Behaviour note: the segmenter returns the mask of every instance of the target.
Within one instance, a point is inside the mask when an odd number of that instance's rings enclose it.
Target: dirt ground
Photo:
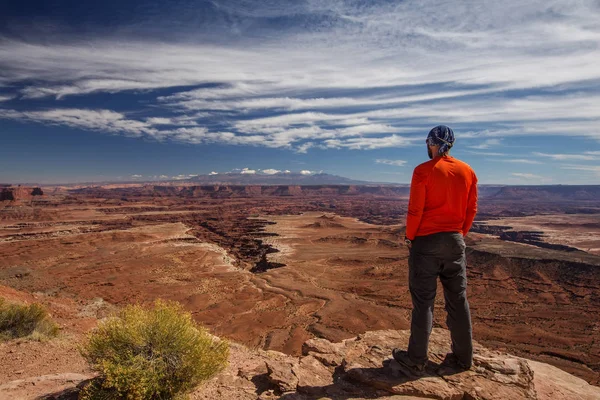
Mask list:
[[[600,215],[596,214],[547,214],[521,217],[508,217],[502,218],[492,221],[494,225],[504,225],[509,226],[516,231],[539,231],[543,232],[545,241],[549,243],[561,244],[577,248],[591,254],[600,255]]]
[[[214,334],[255,348],[272,349],[298,356],[303,342],[314,336],[338,341],[366,331],[409,328],[411,305],[407,282],[408,251],[402,244],[405,201],[362,197],[346,198],[182,199],[169,197],[122,202],[83,196],[35,205],[5,206],[0,214],[0,285],[20,291],[11,294],[50,304],[54,313],[70,335],[49,343],[0,344],[0,383],[19,378],[19,372],[39,368],[55,373],[86,371],[86,366],[75,355],[78,339],[114,307],[161,298],[179,301]],[[600,325],[597,316],[600,311],[600,257],[583,252],[574,254],[499,240],[488,235],[473,234],[468,237],[469,291],[475,338],[486,345],[548,362],[598,385],[600,366]],[[561,215],[566,232],[585,229],[586,219]],[[434,325],[444,327],[445,316],[442,290],[439,286]],[[535,223],[561,231],[550,215]],[[501,223],[529,223],[522,218]]]

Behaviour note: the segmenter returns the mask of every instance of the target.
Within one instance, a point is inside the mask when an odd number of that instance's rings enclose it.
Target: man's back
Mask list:
[[[424,236],[441,232],[459,232],[466,235],[472,224],[477,208],[477,177],[469,165],[450,156],[435,158],[416,167],[413,175],[407,221],[406,236],[411,240],[418,236]]]
[[[473,353],[471,315],[467,298],[466,246],[463,236],[468,233],[476,213],[477,193],[477,178],[469,165],[448,155],[455,142],[454,134],[451,128],[441,124],[430,131],[426,140],[428,156],[431,160],[416,167],[412,179],[405,242],[410,250],[408,263],[409,288],[413,305],[408,352],[396,348],[392,353],[394,359],[418,374],[423,373],[428,359],[429,336],[433,325],[433,314],[438,278],[442,284],[448,316],[446,321],[452,337],[452,356],[460,370],[470,369],[472,363]]]

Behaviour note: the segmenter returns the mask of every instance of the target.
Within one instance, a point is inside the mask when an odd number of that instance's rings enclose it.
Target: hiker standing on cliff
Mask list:
[[[466,246],[463,238],[471,228],[477,209],[477,177],[470,166],[448,154],[454,143],[455,139],[452,129],[441,124],[430,131],[426,140],[430,160],[416,167],[412,177],[406,227],[405,242],[410,251],[409,262],[409,285],[413,306],[408,351],[394,349],[393,354],[394,359],[419,375],[423,373],[427,362],[429,337],[432,329],[434,305],[438,276],[443,286],[448,327],[451,333],[452,353],[448,355],[445,361],[461,369],[471,368],[473,355],[471,318],[466,293],[467,283],[465,250]]]

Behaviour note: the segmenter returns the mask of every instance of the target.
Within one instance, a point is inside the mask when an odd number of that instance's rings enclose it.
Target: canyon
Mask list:
[[[407,281],[408,250],[402,245],[409,188],[405,186],[360,185],[268,186],[191,185],[175,186],[145,184],[124,187],[104,186],[73,188],[40,187],[40,196],[31,196],[33,188],[21,188],[21,194],[0,202],[0,285],[35,296],[42,302],[71,302],[83,309],[107,310],[134,302],[148,303],[159,297],[178,301],[213,333],[253,349],[272,350],[300,357],[304,343],[316,337],[336,343],[372,331],[409,329],[411,305]],[[596,385],[600,384],[600,241],[600,203],[596,187],[546,188],[510,188],[482,187],[476,227],[467,237],[468,277],[475,339],[488,348],[547,363]],[[440,286],[435,311],[435,327],[446,328]],[[8,381],[18,378],[6,371]]]

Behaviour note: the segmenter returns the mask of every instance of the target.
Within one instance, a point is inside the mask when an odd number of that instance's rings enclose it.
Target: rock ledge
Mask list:
[[[438,368],[450,349],[449,331],[435,328],[431,334],[429,360],[425,376],[418,378],[406,373],[391,357],[392,348],[407,348],[410,332],[389,330],[369,332],[339,343],[333,343],[323,339],[311,339],[303,344],[303,357],[293,357],[275,351],[253,350],[235,343],[231,344],[230,364],[225,371],[192,393],[190,399],[223,399],[227,400],[250,399],[270,400],[275,399],[295,400],[326,399],[338,400],[383,399],[411,400],[420,399],[458,400],[533,399],[540,400],[561,399],[600,400],[600,388],[549,365],[489,350],[475,342],[474,366],[470,371],[440,375]],[[93,375],[57,374],[19,380],[0,385],[0,399],[48,399],[77,400],[77,385]]]

